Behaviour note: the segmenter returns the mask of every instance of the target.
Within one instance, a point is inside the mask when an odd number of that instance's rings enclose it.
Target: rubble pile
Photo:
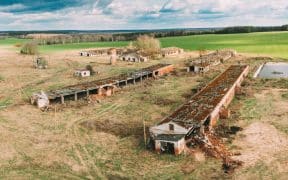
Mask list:
[[[192,136],[190,141],[193,145],[194,146],[199,146],[206,155],[219,159],[222,159],[223,163],[222,167],[226,173],[233,173],[236,168],[240,167],[243,163],[243,162],[236,160],[234,160],[230,157],[234,154],[228,151],[228,150],[220,139],[220,138],[216,136],[213,132],[207,130],[204,134],[200,135],[196,135]]]

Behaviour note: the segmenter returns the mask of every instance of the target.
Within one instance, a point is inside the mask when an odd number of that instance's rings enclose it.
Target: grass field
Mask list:
[[[205,157],[203,153],[175,156],[167,154],[159,155],[146,149],[144,143],[143,124],[147,128],[158,123],[182,104],[188,100],[191,95],[191,90],[201,84],[206,83],[232,64],[239,62],[250,65],[251,73],[249,77],[253,75],[252,70],[264,62],[265,58],[247,58],[243,56],[238,56],[222,64],[212,67],[207,73],[199,75],[187,74],[181,71],[182,65],[189,56],[197,57],[198,53],[186,53],[182,56],[150,61],[146,63],[137,63],[133,64],[121,61],[115,66],[108,65],[109,57],[83,57],[77,56],[77,51],[68,52],[54,51],[64,49],[83,48],[83,44],[50,46],[44,50],[49,51],[49,68],[44,70],[34,69],[32,65],[33,56],[26,56],[16,53],[14,43],[18,43],[17,39],[7,39],[0,48],[0,128],[1,132],[0,141],[0,179],[146,179],[287,179],[288,173],[287,159],[288,139],[288,127],[287,118],[288,106],[287,95],[288,85],[287,80],[272,81],[253,80],[248,77],[243,90],[245,95],[237,96],[231,105],[231,118],[225,120],[221,118],[221,125],[238,126],[244,129],[241,133],[230,137],[224,136],[227,147],[234,152],[240,152],[243,156],[237,157],[244,160],[244,165],[233,174],[225,174],[222,169],[222,161],[215,158]],[[42,112],[34,106],[30,105],[29,98],[33,93],[42,90],[53,90],[70,85],[104,78],[149,66],[160,62],[176,64],[178,71],[173,74],[122,89],[110,97],[101,99],[99,103],[83,101],[69,102],[65,105],[53,105],[49,112]],[[73,70],[84,67],[90,63],[99,74],[85,79],[78,79],[73,76]]]
[[[254,53],[259,54],[264,54],[271,55],[275,57],[279,57],[288,58],[288,32],[271,32],[267,33],[262,33],[240,34],[213,35],[185,36],[187,37],[173,37],[165,38],[161,39],[162,46],[165,47],[171,46],[175,46],[190,50],[207,49],[212,50],[224,48],[231,48],[235,49],[240,52]]]
[[[163,47],[175,46],[183,48],[187,50],[196,50],[203,49],[212,50],[224,48],[231,48],[235,49],[240,52],[257,54],[270,55],[275,57],[288,58],[288,32],[269,32],[267,33],[261,33],[239,34],[213,35],[201,35],[193,36],[175,37],[161,38],[160,40]],[[83,49],[87,48],[100,47],[115,47],[126,46],[128,42],[91,42],[87,43],[63,44],[55,45],[43,46],[40,48],[41,52],[48,52],[68,50]],[[25,40],[16,39],[14,38],[10,38],[5,40],[0,40],[0,45],[12,45],[25,42]]]

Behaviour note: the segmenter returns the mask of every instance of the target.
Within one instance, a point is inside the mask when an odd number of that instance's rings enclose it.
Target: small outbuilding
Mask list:
[[[205,72],[209,71],[210,65],[209,63],[205,63],[201,62],[202,63],[191,63],[187,68],[187,72],[201,73],[205,73]]]
[[[91,73],[89,70],[85,69],[78,69],[80,70],[76,70],[74,73],[75,76],[80,77],[88,77],[92,74]]]
[[[184,51],[183,49],[176,47],[170,47],[166,48],[162,48],[161,51],[161,56],[164,57],[175,56],[183,53]]]
[[[80,56],[88,56],[88,52],[86,51],[81,51],[80,54]]]

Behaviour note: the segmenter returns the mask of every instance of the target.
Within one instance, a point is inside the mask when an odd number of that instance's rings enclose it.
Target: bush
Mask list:
[[[96,73],[91,65],[87,65],[86,68],[86,70],[90,71],[91,76],[92,75],[95,75]]]
[[[29,42],[25,44],[24,45],[21,50],[20,52],[21,54],[34,55],[38,54],[38,46],[36,42]]]
[[[134,41],[134,46],[138,49],[139,49],[152,56],[159,53],[161,48],[161,45],[159,40],[154,38],[146,35],[142,35],[144,36],[139,36],[135,42]]]

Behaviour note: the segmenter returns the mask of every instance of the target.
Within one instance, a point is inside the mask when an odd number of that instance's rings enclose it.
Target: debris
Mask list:
[[[42,91],[39,93],[34,93],[31,98],[30,101],[31,99],[31,104],[35,105],[35,104],[37,105],[39,109],[44,110],[48,108],[49,106],[49,100],[47,94],[46,94]]]

